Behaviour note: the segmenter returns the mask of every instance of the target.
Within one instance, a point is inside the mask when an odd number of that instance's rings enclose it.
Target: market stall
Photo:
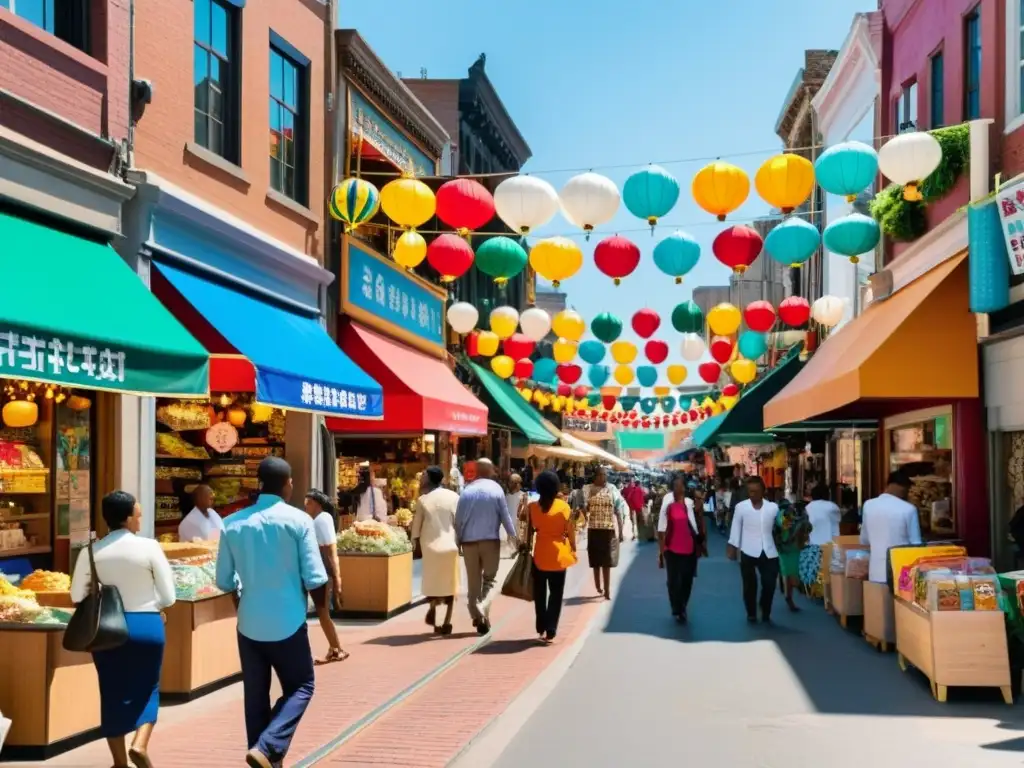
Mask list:
[[[886,468],[888,472],[901,471],[910,477],[912,484],[907,498],[917,509],[922,534],[925,539],[950,538],[958,533],[954,491],[953,407],[939,407],[900,415],[886,419],[884,425]]]
[[[412,603],[412,545],[405,530],[376,521],[361,521],[354,524],[339,534],[337,544],[344,599],[340,616],[347,618],[387,619],[403,610]]]
[[[826,607],[839,618],[840,625],[847,629],[851,618],[864,616],[864,587],[868,574],[870,551],[861,545],[859,536],[835,536],[830,547],[831,562],[826,601]]]

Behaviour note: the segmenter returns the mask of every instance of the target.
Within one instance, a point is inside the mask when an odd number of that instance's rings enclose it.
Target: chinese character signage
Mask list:
[[[1001,188],[997,195],[1001,221],[1011,268],[1014,275],[1024,274],[1024,178],[1022,180]]]
[[[412,169],[416,176],[425,176],[434,175],[436,171],[436,163],[407,138],[375,107],[355,88],[349,87],[351,98],[351,131],[354,136],[360,136],[396,166],[404,171]]]
[[[303,377],[279,371],[256,367],[256,396],[257,401],[280,407],[310,411],[335,416],[380,419],[383,415],[383,394],[379,391],[369,391],[356,386],[331,384],[321,381],[311,381]]]
[[[342,277],[342,310],[362,323],[433,354],[444,352],[444,316],[446,296],[444,291],[409,273],[389,259],[383,258],[366,246],[350,237],[345,237],[343,242]]]

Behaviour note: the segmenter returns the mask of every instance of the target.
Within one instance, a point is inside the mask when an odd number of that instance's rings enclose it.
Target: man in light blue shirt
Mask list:
[[[238,611],[238,643],[243,676],[248,751],[245,762],[252,768],[272,768],[282,764],[296,729],[314,693],[314,667],[307,629],[307,592],[325,585],[328,579],[319,551],[311,518],[287,503],[293,489],[290,465],[282,459],[268,456],[259,466],[260,496],[254,504],[227,517],[220,540],[216,576],[217,587],[227,592],[239,588]],[[271,671],[278,677],[283,694],[272,710],[270,702]]]
[[[477,463],[478,478],[466,487],[459,498],[455,523],[457,541],[463,553],[467,574],[468,605],[474,625],[480,635],[486,635],[490,630],[489,614],[491,602],[496,594],[495,586],[500,560],[500,529],[503,525],[511,545],[518,547],[516,529],[507,506],[504,491],[494,479],[495,471],[493,463],[487,459],[479,459]]]

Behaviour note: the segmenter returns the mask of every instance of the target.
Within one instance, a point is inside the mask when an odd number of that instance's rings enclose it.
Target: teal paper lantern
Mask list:
[[[588,405],[592,408],[597,408],[602,402],[602,395],[598,392],[592,392],[587,394],[587,401]]]
[[[591,330],[595,337],[608,345],[618,339],[621,334],[623,327],[622,321],[618,317],[611,313],[607,312],[602,312],[595,317],[591,324]]]
[[[552,383],[556,375],[557,365],[556,361],[550,358],[539,358],[534,362],[533,381],[544,384],[548,384]]]
[[[838,144],[827,149],[815,162],[815,176],[819,185],[830,194],[844,196],[849,203],[853,203],[858,194],[872,185],[878,173],[878,154],[872,147],[860,142],[852,141]]]
[[[860,255],[871,252],[875,249],[880,239],[881,232],[878,223],[871,217],[857,213],[853,213],[829,224],[823,234],[823,241],[826,249],[834,253],[848,257],[852,263],[858,263]]]
[[[651,165],[646,168],[631,175],[626,181],[623,188],[623,201],[626,207],[634,216],[646,220],[652,228],[657,224],[658,219],[668,214],[678,201],[680,190],[678,181],[664,169],[655,165]]]
[[[495,283],[501,285],[521,273],[527,264],[528,258],[526,250],[517,242],[509,237],[497,236],[484,241],[477,249],[474,262],[478,269],[493,278]]]
[[[584,362],[594,365],[602,362],[606,353],[606,348],[601,342],[593,340],[588,340],[581,343],[577,350],[578,355]]]
[[[630,411],[635,408],[639,400],[639,398],[635,396],[624,396],[619,398],[619,402],[624,411]]]
[[[676,231],[664,239],[655,246],[653,253],[653,260],[658,269],[667,275],[674,277],[676,284],[681,284],[684,276],[692,270],[698,262],[700,257],[700,245],[694,238],[682,231]]]
[[[738,349],[741,356],[749,360],[756,360],[765,354],[768,348],[768,341],[767,334],[750,331],[745,331],[740,336],[738,342]]]
[[[643,365],[637,367],[635,372],[639,385],[645,387],[653,387],[656,383],[658,379],[658,371],[656,367],[652,365]]]
[[[811,258],[820,245],[821,239],[818,229],[813,225],[800,217],[789,217],[770,231],[764,241],[764,248],[775,261],[790,267],[799,267]]]
[[[660,402],[663,412],[670,413],[675,410],[677,403],[677,398],[674,396],[666,396],[661,398]]]
[[[642,412],[646,415],[651,415],[656,409],[658,405],[658,398],[652,397],[647,398],[640,399],[640,407]]]
[[[704,319],[703,314],[697,304],[691,300],[681,303],[674,308],[671,318],[673,326],[679,333],[703,333],[704,327]]]
[[[610,376],[610,370],[608,366],[602,365],[591,365],[588,371],[588,379],[592,387],[599,388],[605,385]]]

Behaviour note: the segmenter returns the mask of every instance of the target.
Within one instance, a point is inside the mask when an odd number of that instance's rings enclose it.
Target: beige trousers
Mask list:
[[[497,593],[496,580],[500,562],[500,543],[497,539],[467,543],[463,545],[463,555],[467,573],[467,586],[469,611],[475,623],[488,617],[491,603]]]

